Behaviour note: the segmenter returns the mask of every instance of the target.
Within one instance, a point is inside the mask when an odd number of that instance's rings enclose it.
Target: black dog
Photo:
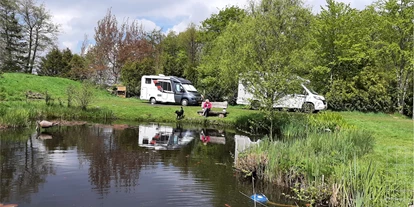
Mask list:
[[[181,119],[184,118],[184,111],[182,106],[181,109],[182,110],[176,110],[175,112],[177,116],[177,119]]]

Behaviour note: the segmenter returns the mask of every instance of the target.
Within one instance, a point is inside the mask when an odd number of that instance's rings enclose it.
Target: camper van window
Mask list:
[[[151,79],[150,78],[146,78],[145,81],[146,84],[151,84]]]
[[[182,85],[186,90],[187,91],[197,92],[196,88],[192,85],[188,84],[182,84]]]
[[[171,84],[172,83],[166,82],[160,82],[160,84],[164,91],[172,91]]]

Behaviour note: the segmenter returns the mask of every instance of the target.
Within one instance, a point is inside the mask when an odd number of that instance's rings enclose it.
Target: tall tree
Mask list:
[[[382,0],[378,2],[378,11],[381,17],[381,40],[381,50],[385,68],[394,74],[393,82],[394,90],[390,92],[395,95],[394,96],[395,105],[399,113],[403,114],[406,107],[404,99],[407,98],[410,82],[412,80],[413,66],[412,61],[413,54],[413,24],[412,20],[414,19],[414,0]]]
[[[214,41],[223,34],[228,26],[233,23],[239,23],[247,16],[246,11],[235,6],[231,6],[220,10],[218,14],[214,14],[210,17],[202,22],[200,37],[202,47],[200,64],[197,68],[198,80],[197,86],[203,91],[205,96],[211,100],[221,100],[225,97],[230,97],[230,103],[235,103],[235,96],[237,95],[236,82],[229,82],[220,80],[219,69],[214,64],[220,57],[222,52],[219,45],[222,40]],[[228,40],[232,42],[236,36]],[[232,48],[229,43],[228,49]],[[233,24],[230,29],[234,29]],[[227,40],[223,40],[226,45]],[[209,64],[213,63],[213,66]]]
[[[16,1],[9,0],[5,0],[0,2],[0,54],[0,71],[21,71],[22,69],[23,56],[25,43],[23,38],[22,29],[17,16],[18,12],[18,6]]]
[[[69,63],[70,70],[68,73],[68,77],[73,80],[78,80],[82,81],[88,79],[90,76],[90,71],[88,67],[87,68],[86,60],[81,56],[77,54],[73,54],[72,58]]]
[[[102,20],[98,21],[98,25],[95,29],[95,46],[96,58],[100,58],[101,68],[109,69],[110,78],[109,83],[118,83],[122,67],[126,62],[140,60],[148,56],[153,54],[153,49],[151,43],[148,41],[146,32],[143,29],[141,24],[136,21],[128,22],[127,20],[119,25],[115,15],[112,14],[111,9],[109,9],[106,15]]]
[[[184,48],[180,43],[177,35],[172,31],[170,31],[163,41],[162,66],[163,69],[162,72],[165,75],[170,75],[177,76],[181,77],[184,76],[184,71],[186,66],[187,60],[187,56]]]
[[[26,55],[25,73],[33,73],[33,69],[35,65],[36,61],[38,57],[38,53],[43,51],[49,47],[54,45],[55,38],[58,32],[58,26],[52,22],[52,18],[51,14],[47,11],[44,4],[37,6],[35,0],[22,0],[20,3],[20,15],[22,16],[23,28],[27,40]]]
[[[196,67],[198,66],[200,58],[201,46],[199,38],[199,32],[196,27],[195,23],[190,23],[188,27],[187,26],[187,30],[179,34],[179,37],[186,53],[187,59],[187,63],[184,69],[184,76],[195,84],[197,84],[197,72]]]
[[[37,71],[39,75],[51,76],[66,77],[67,77],[70,70],[70,62],[72,58],[72,53],[68,48],[62,51],[61,52],[58,48],[54,48],[44,57],[41,58],[40,66],[38,71]]]

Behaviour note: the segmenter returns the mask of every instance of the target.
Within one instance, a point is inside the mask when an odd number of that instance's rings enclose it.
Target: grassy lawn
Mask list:
[[[374,152],[367,156],[377,162],[388,176],[400,185],[400,190],[404,191],[413,192],[414,188],[413,178],[414,180],[414,124],[413,120],[399,115],[378,113],[342,112],[340,113],[347,122],[356,126],[359,128],[372,132],[375,138]]]

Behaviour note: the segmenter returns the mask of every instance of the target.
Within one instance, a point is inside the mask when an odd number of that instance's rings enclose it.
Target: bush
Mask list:
[[[81,110],[86,110],[88,106],[94,99],[95,98],[94,93],[95,85],[92,83],[88,81],[84,81],[82,84],[81,88],[77,91],[77,100],[79,104],[79,106],[83,109]]]

